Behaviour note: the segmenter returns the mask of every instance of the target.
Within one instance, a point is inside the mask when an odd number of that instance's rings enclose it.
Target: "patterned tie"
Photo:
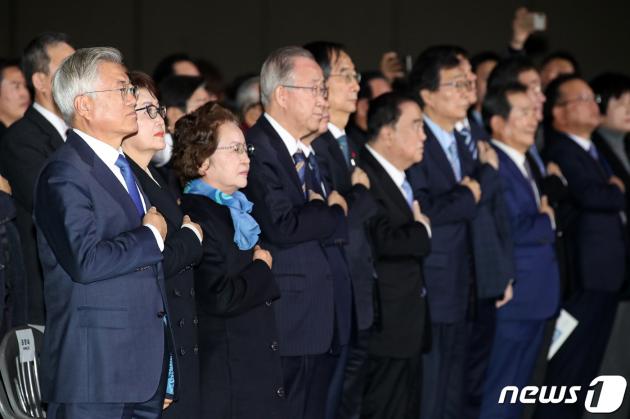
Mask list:
[[[526,158],[524,162],[524,164],[525,170],[527,174],[527,179],[530,184],[533,193],[538,207],[540,207],[540,195],[536,184],[534,178],[532,170],[530,165]]]
[[[310,176],[310,182],[308,182],[308,188],[321,195],[325,198],[326,197],[326,193],[323,186],[320,172],[316,157],[314,153],[310,153],[307,159],[309,172]]]
[[[531,157],[532,157],[542,176],[546,176],[546,169],[542,159],[535,144],[534,144],[528,150]]]
[[[144,209],[137,185],[129,163],[125,157],[121,154],[118,158],[115,164],[120,170],[126,185],[128,193],[134,204],[137,210],[139,217],[142,218],[145,213]]]
[[[293,158],[295,166],[295,168],[299,178],[301,187],[305,197],[307,197],[306,192],[306,185],[305,181],[306,177],[306,158],[304,152],[300,150],[293,154]]]
[[[405,198],[407,202],[409,207],[412,208],[413,200],[413,192],[410,184],[406,178],[405,178],[401,186],[404,192]]]
[[[347,137],[345,134],[336,139],[338,140],[337,141],[341,150],[347,165],[350,166],[350,152]]]
[[[448,148],[448,159],[452,167],[455,177],[458,182],[461,180],[461,168],[459,163],[459,159],[457,149],[457,144],[455,138],[451,143]]]
[[[465,144],[467,148],[471,154],[474,160],[475,158],[476,161],[478,154],[478,150],[476,145],[476,141],[473,141],[470,128],[466,126],[463,126],[459,132],[464,138],[465,140]]]

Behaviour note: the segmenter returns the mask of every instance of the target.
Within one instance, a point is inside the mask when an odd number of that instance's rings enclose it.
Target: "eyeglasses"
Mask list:
[[[114,91],[119,91],[124,102],[128,96],[131,95],[136,99],[138,98],[138,87],[132,85],[121,88],[93,91],[83,92],[82,95],[93,93],[98,93]]]
[[[147,105],[147,106],[135,109],[136,113],[137,112],[145,110],[148,115],[151,119],[155,119],[159,114],[163,120],[166,116],[166,108],[163,106]]]
[[[573,102],[584,102],[586,103],[593,102],[597,104],[600,104],[602,100],[600,95],[596,95],[585,94],[578,96],[575,98],[562,101],[558,102],[557,105],[560,106],[564,106]]]
[[[217,147],[216,150],[230,150],[234,152],[239,155],[241,155],[246,152],[247,152],[248,156],[253,154],[255,150],[255,146],[251,144],[241,143],[237,143],[227,146]]]
[[[362,77],[360,73],[344,73],[340,74],[330,74],[329,77],[342,77],[345,83],[348,84],[353,83],[351,82],[356,81],[358,83],[360,83]]]
[[[283,84],[282,86],[287,88],[300,89],[310,90],[314,98],[319,96],[325,99],[329,98],[328,97],[328,88],[324,86],[307,86],[287,85]]]
[[[452,87],[456,89],[457,90],[467,90],[472,88],[473,84],[473,82],[469,80],[459,80],[455,81],[452,81],[444,83],[441,83],[440,86],[448,87]]]

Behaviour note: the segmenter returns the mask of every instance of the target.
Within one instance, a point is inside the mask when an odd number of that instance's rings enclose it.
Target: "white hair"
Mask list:
[[[80,49],[66,59],[59,68],[53,77],[52,88],[53,97],[66,123],[71,125],[75,115],[74,101],[76,97],[93,90],[95,85],[99,79],[99,65],[103,62],[109,62],[117,64],[122,64],[122,54],[117,49],[110,47],[95,47]]]
[[[276,88],[282,84],[290,84],[293,79],[294,59],[300,57],[309,58],[314,60],[313,55],[307,50],[301,47],[293,46],[289,46],[278,49],[270,54],[263,64],[261,70],[260,79],[261,101],[264,107],[267,107]]]

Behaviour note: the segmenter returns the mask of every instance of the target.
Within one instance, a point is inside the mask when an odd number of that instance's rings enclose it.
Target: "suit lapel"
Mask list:
[[[137,226],[140,221],[137,210],[129,194],[109,168],[104,163],[78,134],[73,132],[68,135],[67,143],[75,149],[79,155],[91,168],[91,172],[93,176],[122,208],[132,225]],[[149,208],[149,202],[145,195],[145,203]]]
[[[62,146],[64,143],[63,139],[53,125],[38,111],[32,106],[28,108],[24,116],[39,127],[42,131],[48,135],[49,139],[49,144],[52,149],[55,150]]]
[[[511,158],[502,150],[497,147],[493,145],[494,148],[498,155],[500,159],[500,163],[506,170],[510,172],[511,176],[515,178],[529,193],[530,197],[533,202],[536,202],[536,198],[531,184],[523,174]]]
[[[258,119],[261,126],[269,138],[269,142],[276,152],[279,161],[298,191],[303,196],[301,184],[295,168],[295,164],[284,143],[279,135],[264,116]]]
[[[373,156],[370,151],[364,148],[361,153],[362,164],[369,166],[375,174],[375,178],[387,194],[389,199],[393,202],[406,214],[410,217],[413,217],[413,214],[401,192],[397,185],[393,181],[387,172]]]
[[[454,175],[453,169],[446,155],[439,142],[431,130],[425,125],[425,131],[427,138],[425,143],[425,147],[431,157],[429,158],[439,167],[452,183],[456,183],[455,173]]]
[[[559,142],[567,144],[567,147],[571,148],[585,159],[589,162],[588,164],[592,166],[601,176],[602,179],[608,180],[608,176],[604,168],[603,163],[596,160],[585,150],[579,145],[571,138],[567,135],[563,133],[559,133],[562,137]],[[604,158],[601,155],[600,158]]]

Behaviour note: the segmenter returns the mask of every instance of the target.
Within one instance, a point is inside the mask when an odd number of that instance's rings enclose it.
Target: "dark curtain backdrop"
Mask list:
[[[69,33],[77,47],[101,45],[115,46],[122,51],[130,68],[151,71],[158,60],[168,53],[182,51],[215,63],[222,71],[228,80],[240,74],[259,71],[261,62],[270,51],[282,45],[299,44],[314,40],[334,40],[346,44],[359,70],[376,69],[381,52],[392,50],[415,57],[424,47],[437,43],[457,43],[474,53],[487,48],[503,52],[509,40],[514,10],[520,5],[548,13],[548,29],[542,38],[548,50],[565,49],[572,51],[581,63],[584,75],[590,77],[603,70],[630,72],[630,4],[629,0],[535,0],[524,2],[509,0],[466,1],[440,0],[429,1],[411,0],[362,1],[358,0],[323,0],[310,2],[290,0],[111,0],[103,1],[53,0],[0,0],[0,56],[19,56],[27,41],[40,31],[53,30]]]

